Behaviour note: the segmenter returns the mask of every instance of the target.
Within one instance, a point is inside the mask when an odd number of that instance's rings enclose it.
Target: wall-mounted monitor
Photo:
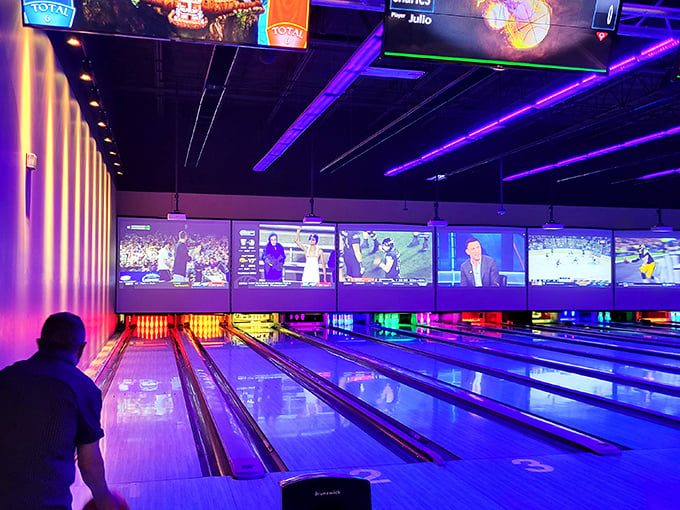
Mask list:
[[[225,220],[197,220],[171,221],[163,219],[118,217],[116,312],[121,313],[196,313],[229,312],[229,292],[230,222]]]
[[[526,295],[526,228],[484,227],[446,227],[437,229],[437,309],[441,311],[518,310],[525,310],[527,306]]]
[[[336,306],[336,274],[337,258],[335,242],[336,225],[304,225],[300,223],[252,221],[233,221],[234,258],[233,263],[232,306],[233,312],[291,311],[319,312],[334,311]]]
[[[615,308],[621,310],[662,310],[672,308],[672,303],[680,303],[680,236],[676,233],[656,233],[648,231],[614,231],[615,260],[614,267],[615,297]]]
[[[338,226],[340,261],[339,269],[338,311],[430,311],[434,309],[433,258],[433,228],[408,225],[342,224]]]
[[[233,45],[260,46],[301,49],[307,47],[309,0],[256,0],[250,1],[224,0],[22,0],[24,25],[52,29],[67,29],[74,32],[95,33],[167,40],[174,40]]]
[[[605,230],[575,229],[566,229],[558,231],[548,231],[541,229],[528,229],[528,307],[532,310],[612,310],[613,302],[611,257],[612,253],[611,231]]]
[[[436,60],[478,65],[559,69],[581,71],[607,72],[614,41],[620,7],[620,0],[386,0],[383,46],[383,54],[390,56]]]

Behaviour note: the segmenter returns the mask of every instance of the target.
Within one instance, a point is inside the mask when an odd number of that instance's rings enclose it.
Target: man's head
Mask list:
[[[386,252],[390,251],[394,249],[394,241],[390,238],[385,238],[382,242],[380,246],[381,249]]]
[[[275,245],[276,245],[278,241],[278,237],[276,233],[272,232],[269,236],[268,239],[270,244]]]
[[[482,249],[481,244],[477,238],[471,237],[466,242],[466,247],[465,252],[470,258],[474,262],[480,262],[482,255]]]
[[[42,327],[41,335],[38,341],[39,350],[47,349],[67,352],[75,355],[79,359],[85,346],[85,328],[83,322],[78,316],[68,312],[61,312],[49,316]]]
[[[178,234],[178,238],[180,242],[186,242],[187,238],[187,234],[186,231],[180,231]]]

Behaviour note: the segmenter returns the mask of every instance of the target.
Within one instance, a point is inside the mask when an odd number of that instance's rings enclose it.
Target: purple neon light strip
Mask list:
[[[553,164],[547,165],[505,177],[502,181],[512,181],[554,169],[566,166],[578,162],[583,161],[622,150],[628,148],[671,136],[680,134],[680,125],[673,128],[630,140],[625,142],[604,148],[581,155],[572,157]]]
[[[295,141],[337,98],[341,96],[356,79],[379,55],[383,28],[381,23],[350,58],[342,68],[327,85],[324,89],[284,133],[268,152],[254,167],[254,171],[264,171],[290,147]]]
[[[680,168],[675,168],[677,169],[671,169],[644,175],[640,177],[636,178],[636,180],[647,180],[665,176],[673,174],[680,173]]]
[[[464,146],[481,139],[487,134],[508,126],[517,119],[529,114],[532,110],[545,108],[556,104],[581,93],[588,89],[640,66],[648,61],[659,57],[675,49],[680,43],[677,39],[671,38],[644,50],[638,56],[632,56],[610,66],[608,76],[593,74],[554,92],[530,104],[503,116],[497,120],[475,129],[466,135],[460,136],[438,148],[434,149],[418,158],[386,171],[384,176],[395,176]]]

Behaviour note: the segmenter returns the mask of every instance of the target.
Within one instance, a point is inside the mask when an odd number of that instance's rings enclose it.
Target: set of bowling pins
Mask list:
[[[135,335],[142,339],[156,339],[169,336],[167,318],[165,315],[142,315],[136,317],[136,326]]]
[[[328,319],[328,323],[333,326],[341,327],[342,328],[348,327],[352,327],[354,318],[353,314],[329,314]]]
[[[220,328],[221,317],[217,315],[190,315],[184,319],[189,323],[190,328],[197,338],[205,339],[212,338],[221,337],[223,334],[221,327]]]

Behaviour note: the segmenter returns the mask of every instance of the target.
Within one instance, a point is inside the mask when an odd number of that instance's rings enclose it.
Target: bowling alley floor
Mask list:
[[[373,510],[490,509],[546,510],[551,509],[608,510],[680,510],[680,448],[659,450],[627,450],[616,456],[599,456],[588,453],[572,453],[531,458],[468,460],[449,461],[443,466],[426,463],[382,466],[380,470],[355,468],[341,473],[364,477],[371,481]],[[279,482],[302,472],[271,473],[262,478],[253,480],[236,480],[226,477],[211,477],[112,484],[112,488],[127,499],[132,510],[212,510],[217,509],[250,510],[275,510],[281,507]],[[79,480],[72,488],[75,510],[80,510],[89,497],[89,492]]]

